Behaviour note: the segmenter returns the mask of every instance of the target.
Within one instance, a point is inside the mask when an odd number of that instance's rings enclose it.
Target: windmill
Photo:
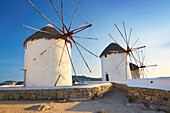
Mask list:
[[[147,68],[158,66],[156,64],[152,65],[146,65],[145,60],[145,55],[144,51],[136,51],[136,55],[138,59],[139,64],[138,62],[139,66],[138,67],[140,70],[140,74],[144,77],[142,78],[147,78],[147,76],[146,72],[149,73],[148,69]]]
[[[121,31],[119,29],[117,25],[115,23],[114,25],[120,34],[124,41],[126,45],[126,47],[125,51],[129,56],[131,63],[132,61],[132,57],[135,61],[137,65],[138,63],[137,64],[138,61],[135,57],[133,52],[142,48],[145,48],[147,46],[135,47],[134,47],[139,40],[139,38],[134,42],[136,43],[132,43],[134,44],[130,47],[130,41],[132,30],[132,28],[131,28],[129,33],[129,37],[128,38],[126,31],[125,24],[123,21],[123,25],[124,33],[126,35],[123,35]],[[118,42],[109,34],[109,35],[118,45]],[[122,63],[120,62],[118,66]],[[123,58],[122,61],[124,60]]]
[[[57,26],[41,12],[40,11],[30,0],[28,0],[28,1],[35,10],[41,15],[51,24],[59,31],[56,31],[52,28],[54,32],[53,32],[49,30],[44,30],[42,29],[40,30],[33,27],[22,24],[22,26],[35,30],[39,32],[40,32],[51,35],[56,35],[58,40],[59,37],[64,43],[61,50],[62,50],[61,53],[60,59],[58,65],[60,66],[62,61],[64,52],[67,51],[68,57],[70,61],[72,67],[75,75],[78,82],[78,80],[75,68],[73,64],[73,62],[70,53],[69,47],[67,42],[73,43],[77,49],[86,66],[90,73],[91,71],[91,70],[84,57],[82,53],[79,48],[80,47],[92,55],[96,57],[98,56],[96,55],[87,49],[75,40],[75,38],[84,39],[90,39],[97,40],[97,38],[92,38],[76,36],[74,35],[86,29],[91,27],[93,25],[88,23],[92,21],[90,20],[75,29],[71,29],[72,27],[73,22],[77,12],[80,5],[80,2],[78,5],[71,20],[70,25],[67,27],[64,22],[63,13],[63,0],[61,0],[61,16],[59,13],[54,4],[52,0],[50,0],[51,3],[60,20],[62,24],[62,28],[60,28]],[[44,50],[38,55],[33,59],[31,60],[35,61],[41,56],[45,54],[49,50],[57,44],[58,43],[55,43],[53,44]],[[56,85],[61,75],[59,75],[55,84]],[[47,27],[49,27],[48,25]]]
[[[111,43],[102,53],[100,56],[100,57],[102,61],[102,78],[105,78],[102,80],[106,80],[110,81],[108,78],[112,78],[111,81],[127,81],[125,80],[130,79],[134,77],[131,77],[129,64],[128,60],[128,56],[129,56],[130,62],[135,61],[136,66],[138,63],[138,61],[136,57],[135,59],[134,51],[136,51],[140,49],[145,48],[145,46],[138,47],[134,47],[139,40],[139,37],[130,47],[130,42],[131,38],[132,28],[130,29],[129,34],[127,37],[127,33],[124,22],[123,21],[124,36],[116,24],[114,24],[114,25],[119,33],[123,39],[126,45],[126,48],[123,48],[109,33],[108,35],[113,39],[115,43]],[[106,57],[101,57],[105,55],[106,55]],[[132,66],[132,68],[135,68],[133,65]],[[109,57],[107,57],[108,54]],[[111,69],[106,69],[109,68]],[[114,78],[112,77],[115,76]],[[114,60],[115,59],[117,60]],[[111,61],[112,60],[114,61]]]

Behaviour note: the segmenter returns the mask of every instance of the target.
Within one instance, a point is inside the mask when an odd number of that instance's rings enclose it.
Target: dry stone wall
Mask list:
[[[52,89],[48,88],[40,88],[36,89],[30,88],[31,89],[27,88],[0,88],[0,100],[38,100],[55,99],[92,99],[93,97],[104,96],[102,95],[112,90],[112,83],[98,83],[97,85],[95,84],[84,86],[79,87],[75,86],[67,87],[68,86],[61,88],[63,87],[53,87]]]
[[[117,83],[112,83],[114,88],[122,89],[123,90],[127,91],[128,95],[129,98],[133,98],[134,100],[138,100],[143,102],[146,103],[159,105],[163,105],[170,106],[170,91],[158,89],[147,88],[137,87],[131,87],[125,84]]]
[[[169,91],[158,89],[143,88],[139,87],[128,87],[128,96],[138,100],[143,100],[143,102],[151,103],[159,105],[165,105],[170,106],[170,91]]]

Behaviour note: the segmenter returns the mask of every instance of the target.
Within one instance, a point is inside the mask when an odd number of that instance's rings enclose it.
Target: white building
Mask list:
[[[122,82],[128,80],[126,79],[131,79],[131,76],[129,64],[127,56],[128,56],[127,52],[119,45],[115,43],[111,43],[111,44],[107,46],[101,54],[100,56],[101,60],[102,74],[102,81],[113,81]]]
[[[41,30],[51,32],[55,34],[51,34],[38,31],[26,39],[24,43],[25,51],[25,55],[24,74],[24,79],[25,85],[26,87],[31,86],[54,86],[56,83],[56,86],[71,85],[72,85],[71,63],[68,55],[66,46],[65,46],[61,63],[59,67],[59,63],[63,49],[65,42],[65,40],[61,39],[61,34],[54,28],[50,25],[46,25],[46,26],[41,29]],[[70,41],[66,41],[69,49],[70,55],[71,53],[71,45],[72,45]],[[56,45],[46,51],[44,54],[40,55],[41,53],[52,45]],[[36,60],[32,60],[38,56],[40,56]]]

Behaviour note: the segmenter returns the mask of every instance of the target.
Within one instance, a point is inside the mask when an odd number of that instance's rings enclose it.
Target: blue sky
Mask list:
[[[128,31],[132,27],[133,29],[132,42],[136,40],[139,36],[140,40],[137,45],[146,45],[146,62],[149,64],[157,64],[158,66],[149,70],[148,77],[153,77],[166,76],[170,75],[169,67],[170,67],[170,13],[169,0],[80,0],[81,4],[72,27],[74,28],[78,27],[83,24],[89,20],[92,20],[93,27],[77,35],[92,37],[97,37],[99,41],[93,41],[77,40],[83,45],[98,55],[99,55],[107,45],[113,41],[108,37],[109,32],[124,47],[124,43],[120,36],[118,36],[117,32],[113,24],[116,23],[121,29],[122,25],[123,20],[124,21]],[[24,50],[23,43],[26,38],[36,31],[26,28],[22,27],[21,24],[25,24],[40,29],[47,24],[50,23],[44,19],[27,1],[23,0],[2,0],[0,6],[1,10],[0,11],[0,31],[1,35],[0,40],[0,81],[11,79],[15,77],[16,80],[23,80],[23,73],[20,69],[24,69]],[[92,69],[92,73],[90,74],[81,59],[75,48],[73,46],[72,53],[72,57],[75,64],[76,69],[78,74],[84,74],[97,77],[101,75],[101,68],[100,59],[92,56],[82,50],[83,53],[89,64]],[[32,0],[33,3],[51,20],[58,26],[61,27],[61,22],[60,22],[49,1],[45,0],[38,1]],[[73,15],[75,9],[78,4],[78,0],[64,0],[64,21],[68,26]],[[58,10],[60,10],[60,0],[53,0]]]

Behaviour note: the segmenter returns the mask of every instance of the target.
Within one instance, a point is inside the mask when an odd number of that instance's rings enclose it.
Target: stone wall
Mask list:
[[[168,105],[169,107],[170,103],[170,91],[169,91],[158,89],[143,88],[139,87],[128,87],[128,96],[134,98],[134,99],[143,100],[144,102],[151,103],[159,105]]]
[[[112,82],[114,88],[120,89],[126,91],[127,91],[127,85],[125,84]]]
[[[69,86],[61,87],[63,86],[53,87],[45,87],[25,88],[24,87],[18,88],[0,88],[0,100],[33,100],[58,99],[90,99],[94,97],[103,96],[103,95],[111,90],[112,90],[112,84],[110,83],[95,83],[95,84],[80,86]]]
[[[116,88],[127,91],[128,95],[129,98],[133,98],[134,100],[138,100],[144,102],[144,103],[148,103],[160,105],[165,105],[170,106],[170,91],[163,90],[159,89],[146,88],[138,87],[131,87],[125,84],[117,83],[113,82],[115,83],[112,83],[114,88]]]

